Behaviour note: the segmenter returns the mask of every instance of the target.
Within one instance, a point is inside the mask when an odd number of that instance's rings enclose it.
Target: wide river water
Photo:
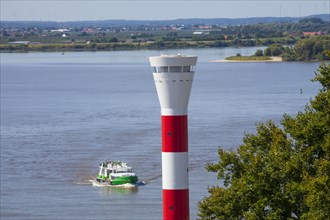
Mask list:
[[[320,86],[311,82],[319,63],[288,62],[272,63],[214,63],[208,61],[219,59],[238,53],[245,55],[253,54],[258,48],[226,48],[222,49],[195,49],[158,51],[152,50],[134,51],[42,53],[1,53],[1,219],[158,219],[162,219],[160,109],[148,57],[175,53],[198,55],[198,61],[189,104],[189,169],[190,211],[191,219],[196,219],[198,211],[197,203],[209,194],[206,187],[222,183],[216,179],[216,174],[207,172],[204,167],[206,163],[218,161],[217,149],[221,146],[226,149],[237,148],[242,142],[242,138],[245,132],[255,132],[255,123],[272,120],[279,124],[284,113],[295,115],[298,111],[302,111],[311,98],[315,96]],[[146,184],[134,189],[127,189],[108,187],[94,187],[87,182],[98,173],[98,163],[103,160],[119,160],[126,161]]]

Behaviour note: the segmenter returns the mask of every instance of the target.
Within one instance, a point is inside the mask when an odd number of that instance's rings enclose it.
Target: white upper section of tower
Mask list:
[[[197,56],[192,56],[186,55],[177,54],[173,55],[164,55],[153,57],[149,57],[151,66],[195,66],[197,61]]]
[[[195,70],[195,66],[197,61],[197,56],[188,56],[177,54],[179,55],[163,55],[156,57],[150,57],[150,63],[153,69],[153,74],[160,103],[161,107],[161,115],[187,115],[187,108],[189,100],[191,88]]]

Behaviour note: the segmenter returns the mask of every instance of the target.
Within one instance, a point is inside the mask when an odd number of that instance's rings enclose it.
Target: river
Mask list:
[[[97,52],[1,53],[1,219],[162,219],[160,109],[148,57],[176,53],[198,55],[198,61],[189,106],[189,167],[190,211],[191,219],[196,219],[198,210],[197,203],[209,194],[206,187],[222,183],[216,179],[216,174],[206,172],[204,164],[218,161],[217,150],[220,146],[226,149],[237,148],[242,142],[242,138],[245,132],[255,132],[255,123],[272,120],[279,124],[284,113],[295,115],[298,111],[302,111],[311,98],[316,95],[320,86],[311,82],[319,63],[288,62],[270,63],[213,63],[208,61],[220,59],[238,53],[245,55],[253,54],[258,48],[225,48],[221,49],[192,49],[159,51],[153,50]],[[146,181],[146,185],[134,189],[108,188],[94,187],[87,181],[97,174],[99,161],[108,159],[125,161],[134,168],[140,179]]]

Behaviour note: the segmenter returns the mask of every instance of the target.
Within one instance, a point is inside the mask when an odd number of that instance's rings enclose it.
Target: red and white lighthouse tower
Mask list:
[[[150,63],[153,69],[153,75],[156,87],[161,108],[162,138],[162,176],[163,198],[163,219],[170,220],[189,220],[189,198],[188,175],[188,129],[187,108],[197,60],[197,56],[186,56],[178,54],[179,55],[163,55],[155,57],[150,57]]]

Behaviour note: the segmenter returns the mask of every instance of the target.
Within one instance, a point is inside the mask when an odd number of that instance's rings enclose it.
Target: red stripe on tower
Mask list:
[[[150,62],[153,69],[153,74],[156,86],[157,92],[161,107],[162,135],[162,174],[163,196],[163,219],[170,220],[189,220],[189,200],[188,177],[188,129],[187,110],[192,83],[194,75],[194,70],[197,60],[197,56],[167,55],[163,55],[158,57],[150,57]]]
[[[162,152],[188,152],[188,137],[187,116],[185,115],[183,116],[163,116],[161,117],[162,123]]]
[[[167,210],[163,212],[163,219],[189,220],[189,191],[188,189],[178,190],[169,190],[163,189],[163,207],[169,210]]]

